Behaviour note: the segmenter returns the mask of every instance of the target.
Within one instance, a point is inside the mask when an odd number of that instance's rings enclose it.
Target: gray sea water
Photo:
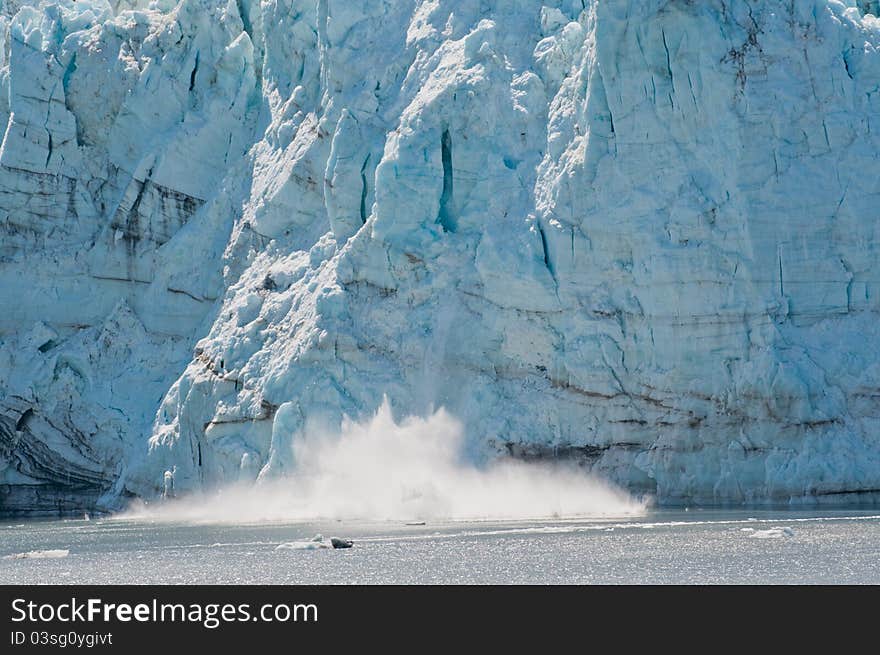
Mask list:
[[[347,522],[343,521],[222,525],[109,518],[87,520],[15,521],[0,524],[0,583],[30,584],[59,583],[252,583],[256,584],[515,583],[559,584],[610,583],[880,583],[880,510],[775,511],[743,510],[654,510],[639,518],[429,522],[422,526],[391,522]],[[354,547],[349,550],[277,548],[281,544],[310,539],[317,533],[354,539]]]

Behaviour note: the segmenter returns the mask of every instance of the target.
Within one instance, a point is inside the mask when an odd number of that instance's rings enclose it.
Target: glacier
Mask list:
[[[333,432],[348,418],[367,420],[387,401],[397,417],[430,415],[441,408],[463,423],[465,453],[474,463],[504,459],[568,461],[660,503],[877,502],[880,498],[880,138],[880,6],[872,0],[380,0],[369,4],[335,0],[1,0],[0,5],[0,119],[6,123],[0,159],[0,514],[33,514],[119,508],[129,500],[277,478],[296,471],[294,446],[304,435]]]

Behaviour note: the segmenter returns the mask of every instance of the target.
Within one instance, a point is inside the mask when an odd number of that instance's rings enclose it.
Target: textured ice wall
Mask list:
[[[253,142],[260,109],[252,46],[235,5],[184,3],[168,13],[149,10],[115,14],[106,2],[68,2],[54,3],[7,3],[2,27],[3,67],[0,77],[0,109],[7,124],[0,152],[0,498],[3,511],[52,511],[92,504],[103,494],[108,502],[124,490],[117,482],[129,459],[141,450],[161,398],[188,360],[197,327],[223,292],[221,257],[236,213],[227,189],[248,184],[245,154]]]
[[[161,493],[169,470],[177,491],[289,472],[297,436],[372,414],[386,393],[397,414],[426,414],[441,405],[464,422],[471,457],[571,458],[618,482],[666,501],[872,500],[880,489],[880,236],[877,119],[880,112],[880,25],[873,2],[624,0],[386,1],[361,5],[341,0],[187,1],[160,3],[6,3],[0,108],[8,123],[0,156],[0,484],[4,506],[41,509]]]

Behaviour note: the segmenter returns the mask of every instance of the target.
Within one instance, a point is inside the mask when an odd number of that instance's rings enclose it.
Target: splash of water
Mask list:
[[[325,519],[408,520],[443,519],[514,519],[560,517],[628,516],[643,513],[645,506],[622,491],[575,469],[558,465],[505,460],[482,468],[460,461],[463,433],[462,424],[442,409],[426,418],[411,417],[396,423],[386,401],[372,419],[362,423],[346,420],[338,436],[318,435],[300,440],[295,447],[296,475],[251,486],[231,486],[215,492],[133,510],[128,516],[157,519],[240,523],[244,522]]]

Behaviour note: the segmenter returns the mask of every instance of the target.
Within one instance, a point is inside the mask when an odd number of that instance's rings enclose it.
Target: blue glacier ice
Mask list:
[[[627,489],[669,503],[864,502],[880,500],[880,26],[878,3],[852,0],[377,0],[180,0],[4,0],[0,6],[0,120],[6,123],[0,157],[0,511],[11,513],[119,506],[130,496],[154,497],[283,476],[295,471],[297,440],[374,416],[386,396],[396,417],[427,416],[441,408],[463,424],[465,456],[477,463],[502,458],[571,461]]]

